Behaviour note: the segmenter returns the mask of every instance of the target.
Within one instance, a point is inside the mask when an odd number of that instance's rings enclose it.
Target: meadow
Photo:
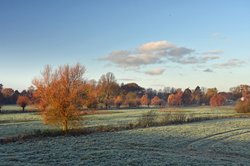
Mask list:
[[[83,127],[113,126],[134,123],[149,111],[153,109],[159,118],[167,114],[184,114],[191,117],[209,117],[215,120],[200,121],[200,122],[144,128],[138,128],[127,130],[112,132],[101,132],[77,136],[65,136],[36,138],[0,145],[0,165],[43,165],[47,164],[52,165],[216,165],[246,165],[250,163],[250,119],[235,112],[234,107],[221,107],[217,108],[203,107],[186,107],[184,108],[144,109],[118,110],[98,111],[98,114],[94,114],[84,115]],[[26,113],[4,114],[0,114],[0,132],[2,138],[12,136],[31,133],[37,130],[54,130],[54,127],[47,126],[42,123],[38,112],[27,112]]]

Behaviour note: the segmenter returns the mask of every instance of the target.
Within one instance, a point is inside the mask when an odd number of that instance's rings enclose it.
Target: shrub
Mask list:
[[[144,114],[142,116],[139,120],[138,125],[142,127],[145,127],[154,126],[154,125],[156,122],[157,117],[158,117],[155,110],[151,110]]]
[[[250,99],[244,99],[243,97],[243,99],[237,102],[235,108],[238,113],[250,113]]]
[[[176,115],[172,116],[172,124],[181,124],[187,122],[187,115],[183,113],[177,113],[179,114],[174,114]]]
[[[171,113],[167,113],[167,114],[162,115],[160,123],[162,124],[160,125],[164,125],[171,124],[172,118],[172,114]]]

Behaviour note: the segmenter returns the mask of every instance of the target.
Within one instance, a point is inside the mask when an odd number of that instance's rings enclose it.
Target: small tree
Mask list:
[[[142,105],[147,105],[149,108],[150,102],[150,101],[147,94],[146,94],[142,96],[140,100]]]
[[[192,93],[192,91],[188,88],[186,89],[185,89],[183,93],[182,98],[183,105],[188,106],[186,105],[191,105],[193,100]]]
[[[82,65],[78,64],[72,67],[68,65],[61,66],[56,70],[53,71],[50,66],[46,66],[42,74],[42,79],[36,79],[32,82],[36,87],[35,95],[38,99],[38,105],[41,107],[43,120],[46,124],[54,125],[62,127],[63,131],[67,132],[70,126],[78,124],[80,117],[80,111],[85,103],[87,99],[88,95],[88,91],[86,88],[83,76],[85,69]]]
[[[250,111],[250,99],[248,98],[242,97],[236,104],[235,108],[238,113],[249,113]]]
[[[24,112],[25,111],[25,107],[29,104],[29,98],[26,96],[18,96],[17,103],[16,101],[17,105],[20,105],[18,106],[22,107],[22,111]]]
[[[161,106],[162,102],[160,98],[157,96],[156,96],[151,100],[151,104],[154,105]]]

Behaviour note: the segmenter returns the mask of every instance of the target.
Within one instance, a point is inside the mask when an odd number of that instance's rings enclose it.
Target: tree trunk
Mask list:
[[[66,120],[64,120],[63,127],[63,131],[66,132],[68,131],[68,121]]]
[[[22,111],[24,112],[25,107],[22,107]]]

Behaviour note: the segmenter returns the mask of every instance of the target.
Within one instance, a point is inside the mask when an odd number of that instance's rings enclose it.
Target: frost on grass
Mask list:
[[[33,165],[37,164],[58,165],[197,165],[201,164],[214,165],[236,165],[240,164],[247,165],[250,161],[250,123],[249,119],[226,119],[224,120],[214,120],[203,122],[181,125],[174,125],[162,127],[155,127],[125,131],[104,133],[99,133],[83,136],[73,137],[73,136],[38,139],[30,140],[26,142],[19,142],[2,145],[0,146],[1,164],[6,165],[24,165],[28,164]]]

